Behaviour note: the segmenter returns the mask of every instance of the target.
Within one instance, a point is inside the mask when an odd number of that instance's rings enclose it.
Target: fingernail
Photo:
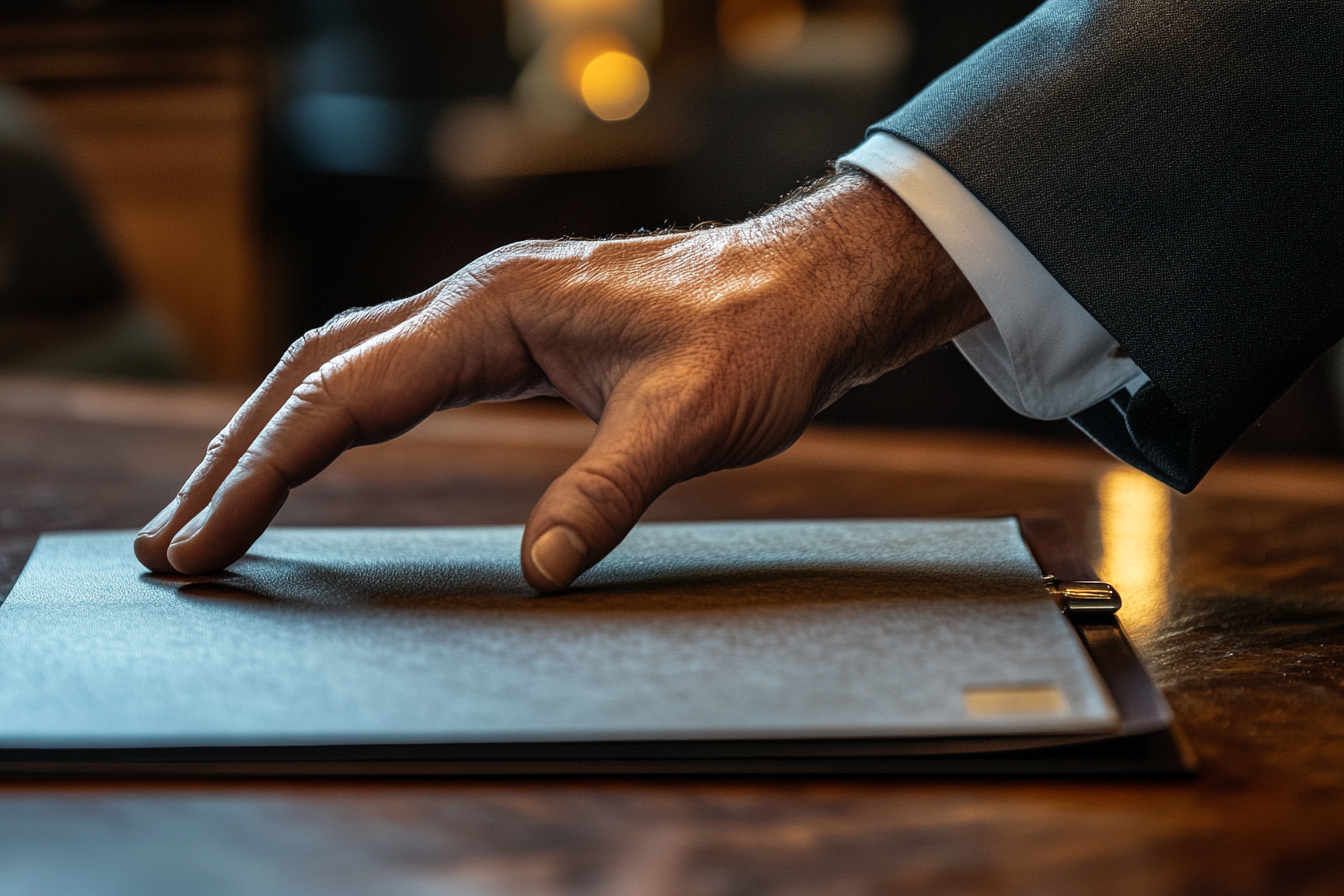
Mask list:
[[[550,529],[537,538],[530,552],[530,559],[537,571],[556,586],[560,588],[568,586],[579,572],[586,558],[588,547],[576,531],[563,524]]]
[[[183,526],[173,538],[169,548],[182,544],[190,539],[201,530],[207,521],[213,509],[213,504],[206,507]]]
[[[142,537],[151,537],[158,534],[168,522],[179,505],[179,499],[175,499],[165,507],[139,531],[138,535]]]

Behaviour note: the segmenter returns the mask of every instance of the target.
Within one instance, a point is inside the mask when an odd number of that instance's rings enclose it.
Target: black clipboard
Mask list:
[[[221,744],[137,745],[91,742],[0,747],[0,774],[9,777],[95,777],[505,775],[738,775],[750,774],[1119,775],[1186,775],[1196,768],[1195,756],[1178,728],[1167,703],[1142,664],[1115,613],[1119,602],[1106,586],[1099,585],[1058,518],[1035,516],[1017,519],[1022,540],[1055,591],[1063,613],[1104,686],[1118,717],[1118,724],[1106,732],[913,737],[640,738],[494,741],[250,744],[236,740]],[[7,634],[0,614],[0,646]]]

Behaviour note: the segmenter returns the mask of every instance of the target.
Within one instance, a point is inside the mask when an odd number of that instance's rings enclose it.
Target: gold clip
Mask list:
[[[1061,580],[1052,576],[1045,576],[1046,584],[1054,593],[1062,611],[1065,615],[1085,614],[1089,615],[1098,614],[1112,615],[1121,608],[1122,603],[1120,596],[1114,587],[1105,582],[1095,581],[1075,581]]]

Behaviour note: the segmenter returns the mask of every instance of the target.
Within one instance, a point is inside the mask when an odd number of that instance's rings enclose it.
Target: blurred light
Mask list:
[[[736,66],[758,76],[799,81],[863,81],[889,83],[910,57],[910,31],[893,0],[838,4],[823,9],[808,11],[800,0],[720,0],[717,18],[718,35],[726,56]]]
[[[629,41],[621,33],[612,30],[587,31],[570,40],[563,51],[561,61],[562,75],[565,85],[576,98],[583,98],[582,80],[585,72],[590,64],[598,57],[609,52],[621,53],[634,57],[635,50]]]
[[[656,54],[662,38],[662,0],[505,0],[508,40],[511,51],[520,62],[529,63],[537,52],[547,53],[547,45],[563,44],[579,33],[604,30],[617,32],[636,48],[641,59],[652,59]]]
[[[1102,555],[1097,570],[1101,579],[1115,586],[1123,599],[1122,620],[1139,637],[1151,636],[1169,613],[1168,579],[1170,565],[1171,489],[1144,474],[1126,469],[1105,474],[1098,487],[1099,515]]]
[[[591,171],[667,164],[683,160],[697,148],[698,130],[663,110],[655,115],[651,109],[618,126],[600,121],[582,105],[579,120],[573,127],[552,127],[516,101],[493,98],[480,98],[458,102],[444,111],[434,131],[433,158],[440,170],[452,183],[465,189],[486,188],[505,179],[579,171]]]
[[[381,97],[353,94],[313,93],[296,97],[289,109],[289,130],[298,154],[308,165],[317,170],[345,174],[376,174],[391,173],[399,163],[406,137],[406,117],[401,103]]]
[[[351,28],[326,30],[301,42],[294,49],[288,64],[288,78],[293,92],[368,95],[375,96],[385,93],[391,85],[391,69],[395,66],[386,49],[371,33]]]
[[[536,127],[552,133],[573,132],[592,120],[589,113],[605,121],[629,119],[647,102],[650,77],[643,61],[654,58],[661,42],[662,0],[505,0],[509,46],[515,57],[524,63],[514,86],[513,99],[518,108],[533,119]]]
[[[584,68],[580,83],[582,97],[589,109],[598,117],[607,121],[623,120],[631,117],[643,106],[649,95],[649,81],[647,72],[642,62],[630,54],[617,51],[610,51],[597,56]]]
[[[717,20],[720,39],[731,55],[747,60],[758,61],[781,57],[797,45],[803,34],[806,15],[800,0],[721,0]]]
[[[528,4],[539,18],[554,25],[597,20],[618,20],[628,15],[640,5],[641,0],[528,0]]]

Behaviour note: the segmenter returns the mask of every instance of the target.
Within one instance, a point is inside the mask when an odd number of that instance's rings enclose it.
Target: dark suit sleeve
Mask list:
[[[1072,418],[1111,452],[1182,491],[1189,491],[1239,435],[1323,353],[1344,335],[1344,300],[1341,296],[1341,197],[1344,193],[1344,3],[1199,3],[1054,0],[986,46],[873,129],[892,133],[927,151],[971,190],[1115,338],[1152,380],[1130,400],[1123,393]]]

